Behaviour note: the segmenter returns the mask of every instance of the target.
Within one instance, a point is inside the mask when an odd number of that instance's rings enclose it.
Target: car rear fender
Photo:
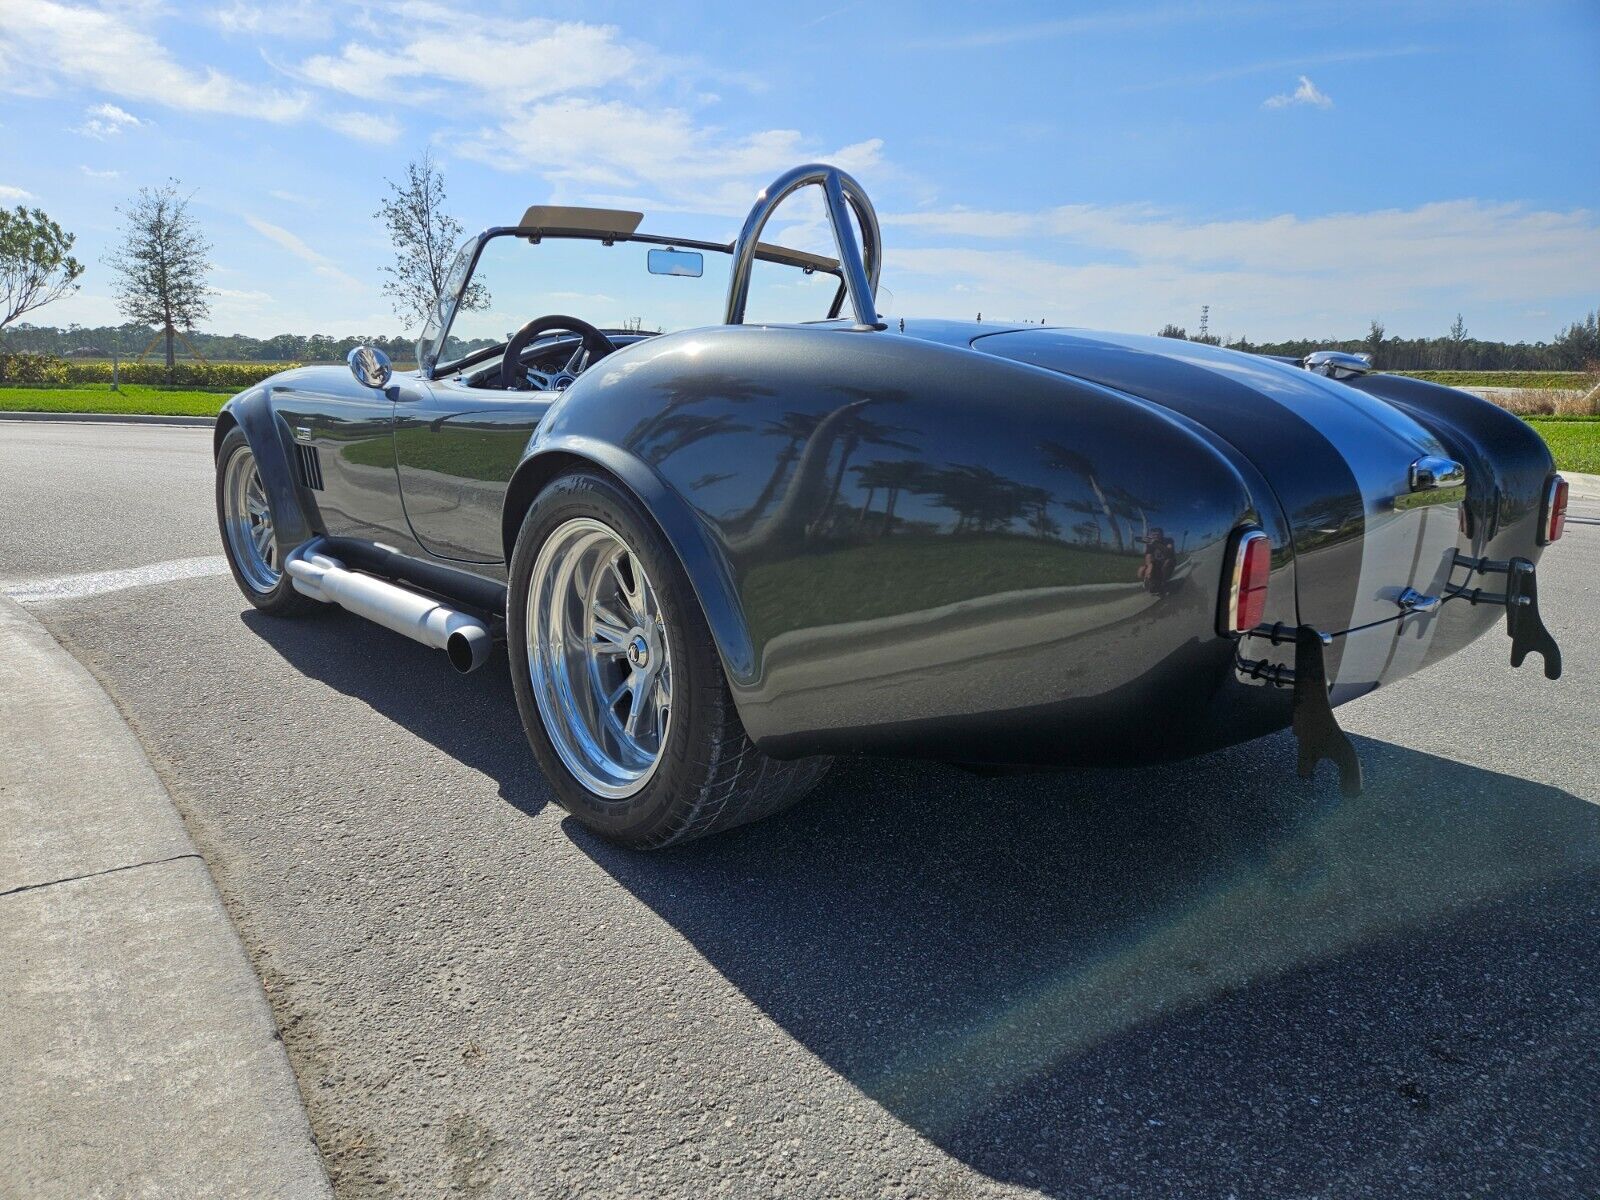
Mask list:
[[[542,438],[536,433],[527,454],[508,484],[502,521],[505,561],[509,564],[524,516],[542,487],[565,471],[580,466],[600,469],[626,487],[641,503],[673,549],[691,582],[731,683],[749,679],[754,671],[754,656],[748,628],[727,564],[706,527],[683,497],[637,456],[605,440],[575,432]]]
[[[1536,531],[1543,499],[1555,466],[1547,447],[1534,429],[1515,415],[1475,395],[1428,381],[1390,374],[1372,374],[1346,380],[1347,385],[1379,398],[1404,412],[1436,436],[1452,457],[1467,467],[1467,514],[1473,555],[1500,558],[1520,556],[1536,561],[1541,553]]]
[[[568,464],[584,461],[611,474],[643,502],[681,559],[704,610],[747,731],[766,752],[787,756],[880,745],[967,758],[993,742],[988,726],[996,711],[1047,706],[1049,711],[1021,727],[1029,744],[1006,749],[1020,762],[1066,753],[1061,722],[1132,679],[1125,696],[1201,695],[1220,715],[1236,706],[1230,674],[1234,645],[1216,631],[1226,548],[1240,525],[1260,525],[1273,540],[1273,579],[1266,620],[1296,623],[1293,550],[1287,520],[1251,463],[1196,422],[1138,398],[1035,367],[917,340],[813,327],[740,327],[663,335],[619,352],[582,376],[545,415],[508,490],[502,530],[508,548],[536,491]],[[1161,539],[1182,562],[1141,566],[1145,536]],[[1236,725],[1232,741],[1262,727],[1254,718]],[[1001,660],[1030,664],[1017,679]]]

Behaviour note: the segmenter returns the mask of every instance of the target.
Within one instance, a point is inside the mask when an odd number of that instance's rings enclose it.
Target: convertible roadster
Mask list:
[[[880,229],[867,195],[845,172],[816,164],[788,172],[762,193],[732,245],[640,232],[641,213],[541,206],[466,243],[417,345],[417,370],[395,375],[382,353],[360,346],[343,366],[291,369],[229,400],[216,423],[217,507],[227,558],[249,603],[285,617],[335,604],[478,669],[503,640],[525,733],[562,806],[600,835],[634,847],[662,847],[773,813],[805,793],[837,752],[937,757],[985,771],[1187,757],[1292,726],[1302,775],[1329,758],[1347,794],[1360,789],[1360,766],[1333,708],[1430,665],[1503,623],[1514,667],[1535,650],[1553,680],[1561,657],[1538,612],[1535,562],[1562,531],[1567,491],[1542,440],[1519,419],[1461,391],[1371,371],[1365,358],[1329,351],[1281,361],[1187,341],[1015,324],[879,318]],[[838,257],[805,253],[760,240],[777,205],[808,185],[820,186]]]

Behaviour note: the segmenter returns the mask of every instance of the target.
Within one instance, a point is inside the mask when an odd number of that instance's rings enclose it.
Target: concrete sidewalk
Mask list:
[[[331,1195],[296,1084],[267,1002],[208,871],[141,747],[97,682],[20,605],[0,596],[0,963],[0,1113],[0,1195],[81,1197],[115,1195],[315,1197]]]

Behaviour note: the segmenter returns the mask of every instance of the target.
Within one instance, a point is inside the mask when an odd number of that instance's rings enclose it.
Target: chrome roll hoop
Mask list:
[[[735,243],[725,318],[727,324],[743,324],[754,260],[762,230],[777,207],[796,190],[809,185],[822,186],[828,213],[839,254],[840,269],[858,329],[884,329],[874,305],[881,267],[881,234],[875,210],[861,186],[847,173],[823,163],[801,165],[783,174],[759,193]],[[852,208],[860,225],[863,245],[859,246],[849,217]]]

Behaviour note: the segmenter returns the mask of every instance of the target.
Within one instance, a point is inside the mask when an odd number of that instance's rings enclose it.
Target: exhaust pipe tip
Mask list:
[[[493,639],[486,629],[478,625],[470,625],[452,632],[446,640],[445,650],[451,665],[462,674],[469,673],[484,665],[493,649]]]

